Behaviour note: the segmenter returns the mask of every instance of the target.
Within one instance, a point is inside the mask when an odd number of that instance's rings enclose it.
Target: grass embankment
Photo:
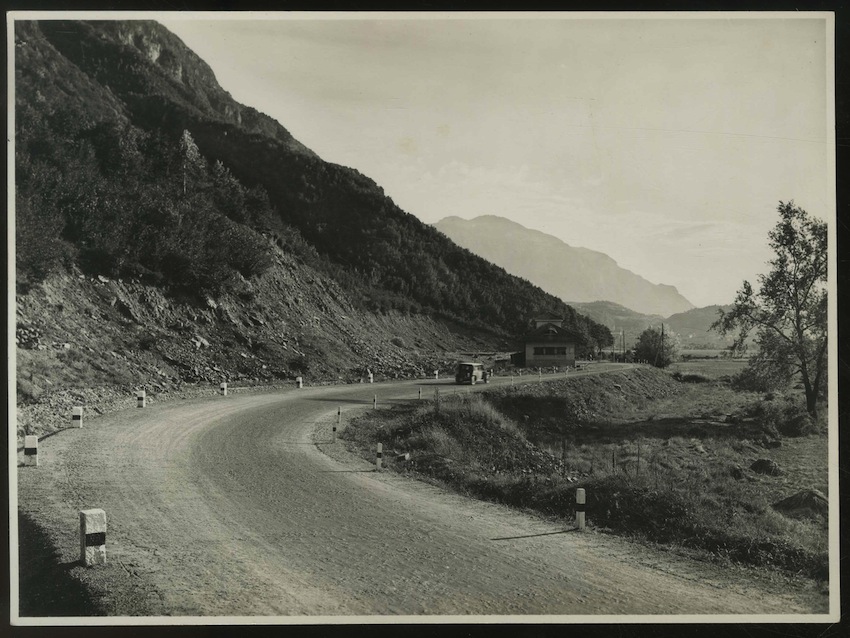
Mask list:
[[[724,381],[714,381],[704,374],[681,380],[652,368],[631,371],[491,389],[477,394],[462,394],[368,414],[354,421],[343,435],[368,458],[373,458],[375,443],[383,442],[386,467],[433,480],[469,495],[572,520],[576,487],[587,488],[589,525],[742,564],[767,565],[820,580],[827,578],[828,548],[825,519],[792,519],[774,510],[770,504],[806,488],[827,492],[827,451],[825,435],[811,426],[801,427],[791,400],[733,391]],[[759,474],[749,468],[759,458],[776,462],[780,475]],[[394,458],[405,451],[412,454],[407,464]],[[781,436],[780,431],[809,434],[792,438]]]

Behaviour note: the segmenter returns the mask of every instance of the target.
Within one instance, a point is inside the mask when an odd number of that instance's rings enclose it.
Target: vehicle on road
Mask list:
[[[486,374],[483,364],[474,362],[460,362],[457,366],[455,380],[457,384],[469,384],[473,385],[478,381],[486,381]]]

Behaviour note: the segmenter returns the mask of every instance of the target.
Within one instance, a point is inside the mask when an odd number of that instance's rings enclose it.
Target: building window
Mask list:
[[[567,355],[567,347],[563,346],[557,347],[548,347],[537,346],[533,347],[533,356],[555,356],[559,355],[563,356]]]

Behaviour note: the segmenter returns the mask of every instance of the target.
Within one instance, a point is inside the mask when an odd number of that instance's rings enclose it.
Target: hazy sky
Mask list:
[[[221,85],[239,101],[270,115],[325,160],[354,167],[374,179],[399,206],[430,224],[450,214],[466,218],[493,213],[556,236],[568,243],[605,252],[623,266],[657,283],[673,284],[696,306],[730,302],[741,282],[765,271],[767,231],[775,224],[778,200],[791,200],[826,221],[834,216],[827,142],[827,36],[825,19],[571,19],[549,16],[545,19],[458,19],[160,20],[211,66]]]

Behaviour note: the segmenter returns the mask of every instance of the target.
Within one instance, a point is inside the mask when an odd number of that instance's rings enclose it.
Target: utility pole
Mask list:
[[[615,356],[616,350],[616,340],[615,338],[611,346],[611,362],[614,362],[616,358]],[[612,335],[616,335],[616,325],[614,322],[613,326]]]

